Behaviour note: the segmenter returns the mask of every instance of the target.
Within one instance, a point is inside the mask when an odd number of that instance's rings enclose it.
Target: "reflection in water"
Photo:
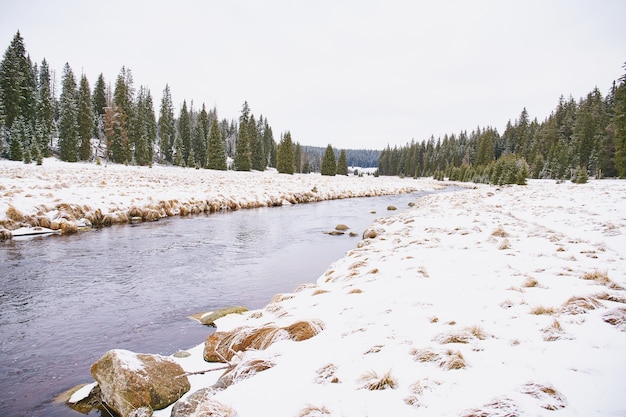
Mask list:
[[[412,195],[342,200],[312,204],[257,209],[108,228],[72,236],[54,236],[19,239],[0,243],[0,370],[0,415],[39,417],[79,417],[75,411],[49,402],[53,396],[78,384],[91,381],[89,366],[109,349],[116,348],[167,355],[202,342],[212,330],[187,319],[190,314],[233,305],[244,305],[251,309],[265,306],[275,293],[292,291],[300,284],[315,281],[331,263],[357,244],[358,238],[324,235],[340,223],[346,224],[359,234],[375,219],[372,209],[385,216],[387,204],[405,207],[417,197]]]

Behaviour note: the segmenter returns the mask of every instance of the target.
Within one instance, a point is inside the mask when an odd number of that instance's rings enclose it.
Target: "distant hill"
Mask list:
[[[345,149],[348,166],[366,168],[374,168],[378,166],[378,162],[381,152],[380,150],[358,149]],[[319,171],[319,169],[326,147],[303,146],[301,147],[303,154],[303,161],[308,161],[313,171]],[[335,153],[335,157],[338,158],[341,149],[333,148]]]

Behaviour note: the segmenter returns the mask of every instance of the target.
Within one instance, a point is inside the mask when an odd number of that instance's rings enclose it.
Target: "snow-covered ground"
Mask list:
[[[53,158],[46,158],[41,166],[4,160],[0,160],[0,228],[14,230],[22,225],[37,226],[72,232],[76,232],[76,227],[64,227],[64,223],[76,226],[126,223],[133,217],[153,220],[168,216],[317,201],[339,198],[392,194],[441,187],[440,183],[428,180],[403,180],[388,177],[358,176],[284,175],[275,171],[255,172],[220,171],[160,166],[147,167],[78,163],[64,163]]]
[[[300,320],[322,321],[324,330],[312,338],[297,342],[282,339],[261,351],[246,351],[237,360],[261,359],[274,365],[262,372],[245,374],[234,384],[214,395],[213,400],[241,416],[622,416],[626,414],[626,181],[606,180],[580,185],[531,180],[528,186],[482,187],[421,197],[414,208],[379,220],[371,228],[377,232],[331,265],[318,281],[278,296],[263,309],[217,319],[218,332],[245,326],[288,326]],[[210,201],[261,202],[287,200],[299,192],[326,196],[393,191],[392,187],[421,188],[437,185],[431,181],[391,178],[322,177],[317,175],[286,176],[273,173],[222,173],[178,168],[71,165],[46,160],[43,168],[0,161],[0,217],[10,205],[25,215],[54,216],[57,203],[79,204],[114,212],[161,201]],[[192,356],[176,359],[188,373],[224,366],[203,362],[203,344],[188,349]],[[189,376],[193,391],[213,385],[222,371]],[[170,416],[170,408],[154,412],[156,416]]]
[[[289,294],[277,295],[272,303],[261,310],[224,317],[216,322],[219,332],[242,326],[288,325],[300,320],[322,320],[325,330],[310,339],[298,342],[283,340],[262,351],[247,351],[240,359],[262,358],[276,365],[215,394],[215,399],[241,416],[542,416],[626,416],[626,182],[606,180],[581,185],[557,184],[553,181],[530,181],[528,186],[495,187],[483,186],[470,190],[433,195],[420,199],[416,207],[397,215],[380,219],[371,227],[380,229],[377,237],[361,241],[358,247],[333,264],[316,284],[306,285]],[[202,344],[190,350],[192,357],[177,359],[188,372],[218,367],[202,361]],[[190,376],[192,392],[213,383],[222,371]],[[154,415],[169,416],[168,408]]]

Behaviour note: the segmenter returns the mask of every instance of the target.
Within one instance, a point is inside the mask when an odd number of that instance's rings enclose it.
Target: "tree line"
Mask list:
[[[39,65],[33,64],[26,50],[23,39],[18,30],[6,51],[0,64],[0,156],[7,159],[41,163],[43,158],[56,154],[61,160],[71,162],[92,160],[145,166],[157,162],[180,166],[221,170],[234,169],[243,171],[260,170],[272,167],[283,173],[311,172],[316,167],[309,162],[309,156],[287,131],[280,135],[280,142],[276,142],[267,118],[253,114],[247,102],[243,104],[238,120],[219,119],[215,108],[208,110],[204,104],[197,110],[192,103],[184,100],[176,117],[169,84],[164,87],[157,118],[150,89],[142,85],[136,88],[130,68],[122,67],[112,87],[100,74],[92,90],[86,75],[77,77],[67,62],[63,68],[60,96],[56,98],[51,71],[45,59]]]
[[[520,179],[524,175],[532,178],[585,180],[587,176],[602,177],[626,177],[626,74],[613,84],[605,98],[597,87],[578,101],[561,96],[555,109],[544,121],[531,120],[525,107],[513,123],[509,120],[502,135],[493,127],[478,127],[469,133],[464,131],[437,139],[431,138],[420,143],[412,142],[403,147],[385,148],[377,162],[380,175],[395,175],[416,177],[433,176],[440,179],[447,177],[453,180],[493,183],[526,183]]]

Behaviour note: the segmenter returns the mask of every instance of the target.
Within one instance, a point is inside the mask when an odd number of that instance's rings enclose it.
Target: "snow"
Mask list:
[[[51,222],[55,220],[74,222],[78,228],[85,226],[84,218],[89,218],[98,212],[112,219],[122,219],[144,214],[150,209],[159,217],[220,210],[260,207],[307,201],[317,201],[341,198],[403,193],[417,190],[441,188],[441,184],[431,180],[401,180],[397,178],[366,176],[340,176],[330,177],[313,174],[284,175],[272,170],[257,172],[220,171],[163,166],[144,167],[85,163],[65,163],[53,158],[46,158],[41,166],[5,160],[0,160],[0,223],[12,217],[6,213],[10,208],[18,212],[20,216],[35,219],[45,217]],[[4,226],[14,229],[22,225],[18,224]]]
[[[626,416],[626,251],[626,181],[603,180],[581,185],[530,180],[527,186],[494,187],[483,185],[451,193],[434,194],[419,199],[413,208],[378,220],[371,226],[382,233],[363,241],[333,264],[316,281],[277,297],[263,309],[223,317],[215,322],[220,332],[243,326],[286,326],[301,320],[317,320],[324,323],[321,333],[305,341],[280,340],[263,351],[243,352],[237,360],[264,359],[276,365],[217,392],[214,399],[235,410],[240,417],[309,415],[364,416],[413,415],[417,416],[510,415],[555,416]],[[78,164],[69,175],[65,164],[46,160],[47,174],[37,174],[41,168],[0,162],[0,216],[10,204],[24,213],[33,213],[41,204],[53,206],[55,200],[120,210],[152,200],[221,198],[258,203],[313,189],[327,197],[367,191],[393,192],[393,188],[436,187],[431,180],[362,177],[287,176],[269,172],[238,173],[158,167],[148,168]],[[202,340],[186,358],[173,358],[188,372],[204,371],[224,366],[204,362]],[[223,371],[188,376],[194,391],[212,385]],[[171,407],[153,413],[158,417],[169,416]],[[378,385],[387,389],[369,390],[366,385]]]
[[[552,181],[531,181],[527,187],[486,187],[422,197],[415,208],[393,216],[379,219],[374,226],[386,231],[374,239],[366,240],[328,268],[315,285],[305,285],[259,311],[227,316],[217,321],[218,330],[229,330],[240,326],[285,325],[304,319],[322,320],[326,326],[320,334],[304,342],[280,341],[262,352],[249,352],[245,355],[266,355],[277,365],[215,394],[215,399],[232,408],[241,416],[271,415],[275,416],[314,415],[372,416],[405,415],[539,415],[626,416],[626,331],[603,321],[603,315],[626,304],[626,261],[624,257],[626,222],[626,182],[607,180],[582,185],[558,184]],[[202,345],[191,350],[191,358],[176,359],[188,372],[218,365],[202,363]],[[435,362],[417,360],[425,353],[442,361],[458,353],[465,359],[465,368],[447,370]],[[563,305],[574,296],[594,299],[597,307],[578,311]],[[364,388],[368,380],[387,376],[394,381],[393,388],[372,391]],[[213,384],[219,372],[192,377],[192,391]],[[531,314],[535,307],[553,308],[550,315]],[[604,282],[583,278],[596,272],[609,278]],[[170,415],[166,410],[154,413],[158,416]]]

